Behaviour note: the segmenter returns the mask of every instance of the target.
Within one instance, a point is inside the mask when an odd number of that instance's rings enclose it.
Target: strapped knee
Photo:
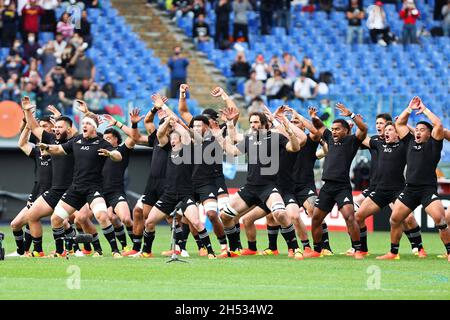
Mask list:
[[[93,212],[95,217],[96,217],[102,212],[107,213],[107,208],[105,203],[98,203],[92,206],[92,212]]]
[[[222,210],[222,212],[226,215],[230,217],[234,217],[238,215],[238,212],[234,209],[231,207],[229,203],[228,202]]]
[[[69,213],[62,207],[63,206],[57,205],[54,211],[54,214],[59,217],[63,220],[67,219],[69,217]]]
[[[286,210],[285,205],[283,202],[279,202],[277,203],[273,203],[271,207],[271,212],[275,214],[275,213],[279,213]]]

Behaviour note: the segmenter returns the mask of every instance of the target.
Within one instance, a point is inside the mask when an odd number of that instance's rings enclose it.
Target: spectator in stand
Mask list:
[[[403,46],[405,46],[409,44],[413,44],[417,43],[417,37],[416,20],[420,17],[420,13],[418,9],[417,9],[415,5],[414,0],[405,0],[399,14],[400,17],[404,22],[402,33]]]
[[[79,35],[83,38],[84,42],[88,43],[89,47],[91,46],[92,42],[91,28],[91,24],[88,19],[88,15],[86,10],[83,10],[82,13],[80,23],[80,28],[75,30],[75,33]]]
[[[90,81],[88,79],[84,79],[86,80],[83,80],[80,87],[77,87],[79,88],[77,89],[82,91],[83,98],[84,96],[84,94],[90,89],[91,85]]]
[[[447,6],[447,4],[448,0],[436,0],[434,1],[433,20],[439,21],[444,19],[442,12],[443,7]]]
[[[75,55],[77,50],[76,49],[73,45],[69,43],[69,44],[66,45],[60,59],[58,59],[58,63],[60,63],[63,68],[67,68],[69,70],[73,69],[73,67],[70,63],[72,59]]]
[[[261,97],[257,96],[251,102],[249,107],[247,111],[250,114],[254,112],[265,112],[265,103]]]
[[[65,40],[67,41],[73,36],[74,32],[74,27],[70,20],[70,15],[66,12],[62,14],[62,15],[59,22],[58,21],[57,26],[56,28],[57,32],[62,34]]]
[[[281,70],[285,73],[285,77],[289,84],[291,84],[297,79],[299,72],[297,71],[301,70],[301,66],[296,57],[286,52],[284,53],[283,54],[283,61],[281,65]]]
[[[320,118],[326,127],[330,129],[335,117],[334,116],[334,111],[333,107],[332,107],[329,99],[322,99],[320,102],[320,111],[321,115]]]
[[[351,0],[350,6],[347,10],[346,15],[348,20],[347,37],[347,44],[353,44],[353,36],[356,32],[358,36],[358,44],[363,44],[363,36],[362,21],[365,15],[363,7],[360,4],[358,0]]]
[[[189,64],[188,59],[182,56],[181,47],[178,46],[174,48],[174,55],[170,58],[168,62],[168,66],[171,72],[170,97],[173,98],[179,98],[179,89],[180,85],[187,82],[187,68]]]
[[[75,48],[76,49],[84,45],[87,49],[88,45],[88,44],[84,42],[82,37],[79,34],[75,33],[72,37],[69,42],[69,44],[73,45]]]
[[[40,47],[41,46],[37,43],[35,34],[29,32],[28,36],[27,41],[23,46],[23,56],[22,56],[25,61],[29,62],[31,58],[37,58],[38,54],[37,55],[37,51]]]
[[[312,59],[306,56],[303,59],[301,69],[301,73],[303,73],[307,76],[306,77],[316,81],[315,75],[316,71],[316,69],[313,64]]]
[[[194,2],[192,6],[192,11],[194,15],[194,24],[200,15],[206,16],[206,12],[205,5],[203,0],[194,0]]]
[[[85,4],[86,8],[98,8],[99,4],[99,0],[83,0],[81,1]]]
[[[262,81],[256,79],[256,72],[253,70],[251,70],[250,75],[250,79],[245,82],[244,89],[245,100],[248,106],[250,104],[252,100],[259,96],[263,95],[264,89],[264,85]]]
[[[173,20],[177,20],[183,16],[187,16],[191,18],[194,18],[194,14],[192,11],[193,7],[192,6],[193,3],[192,0],[176,0],[172,1],[171,13],[172,13]]]
[[[96,70],[93,62],[90,58],[86,57],[85,52],[86,46],[82,46],[77,49],[75,54],[72,58],[69,64],[73,67],[72,77],[73,75],[75,86],[79,86],[82,81],[88,79],[92,83],[95,77],[95,72]]]
[[[261,0],[260,4],[260,8],[261,30],[261,34],[264,35],[269,35],[273,26],[273,15],[275,7],[275,4],[276,0]]]
[[[67,45],[67,43],[64,39],[64,36],[59,32],[57,32],[55,38],[55,39],[53,42],[53,46],[55,50],[55,57],[61,59],[63,53]]]
[[[100,87],[97,83],[93,83],[90,87],[88,91],[84,93],[84,99],[87,103],[92,111],[99,113],[105,113],[101,106],[101,100],[103,99],[107,99],[108,97],[105,92],[102,91]]]
[[[230,15],[232,8],[228,0],[219,0],[215,8],[216,16],[216,20],[215,41],[216,47],[220,49],[228,49],[229,43],[229,23]]]
[[[15,2],[11,1],[7,8],[1,13],[1,20],[3,23],[2,33],[1,46],[4,47],[11,47],[16,39],[16,34],[18,30],[19,17],[16,11],[16,7]]]
[[[194,25],[193,32],[193,36],[195,44],[196,43],[204,42],[208,42],[210,39],[210,33],[209,26],[205,21],[205,16],[202,14],[200,14],[197,19],[197,20]]]
[[[52,80],[47,77],[46,80],[45,85],[41,87],[38,93],[37,98],[37,107],[41,112],[42,113],[46,112],[46,109],[48,105],[52,105],[57,106],[59,103],[59,99],[57,91],[55,89],[55,84]]]
[[[58,0],[40,0],[38,4],[42,7],[43,11],[40,23],[40,30],[43,32],[50,32],[54,33],[56,29],[56,15],[55,10],[59,5],[59,4]]]
[[[266,83],[266,95],[268,100],[277,99],[281,99],[288,100],[290,96],[290,89],[286,82],[282,77],[281,71],[279,69],[275,69],[274,72],[274,76],[268,79]]]
[[[75,86],[73,82],[73,78],[71,76],[67,76],[64,81],[64,85],[60,90],[58,94],[60,100],[64,109],[69,110],[73,105],[78,90]]]
[[[443,19],[442,26],[444,34],[444,36],[450,37],[450,0],[448,0],[447,4],[446,5],[442,7],[442,11],[441,11]]]
[[[315,1],[313,0],[309,0],[307,5],[303,6],[301,10],[301,12],[309,13],[312,14],[314,13],[316,9],[315,5]]]
[[[253,10],[251,4],[246,0],[237,0],[233,2],[234,21],[233,28],[233,40],[236,42],[239,38],[243,38],[243,42],[248,42],[248,24],[247,11]]]
[[[318,88],[319,90],[318,84],[313,80],[307,77],[306,78],[306,74],[302,72],[300,77],[295,81],[294,86],[294,93],[296,97],[303,101],[309,99],[316,97],[318,93]]]
[[[65,79],[67,75],[67,73],[65,69],[59,64],[58,64],[47,74],[45,78],[50,80],[52,81],[55,88],[55,90],[59,92],[64,85]]]
[[[282,70],[283,73],[282,66],[277,55],[273,55],[270,61],[269,62],[268,67],[269,65],[269,73],[271,77],[274,77],[274,71],[277,70]]]
[[[331,12],[333,8],[333,0],[319,0],[319,9],[326,12],[329,18]]]
[[[380,1],[376,1],[375,5],[369,6],[368,10],[367,27],[368,27],[372,43],[376,44],[377,43],[382,46],[387,46],[389,42],[389,29],[387,26],[386,16],[385,12],[383,8],[383,3]],[[383,38],[378,39],[380,34]]]
[[[266,63],[262,54],[259,54],[256,59],[255,63],[252,65],[252,69],[255,70],[256,74],[256,79],[261,81],[265,83],[267,79],[269,71],[270,71],[269,67]]]
[[[1,95],[0,96],[2,101],[9,100],[18,102],[20,98],[20,90],[13,78],[9,78],[6,84],[2,84],[1,89],[0,88]]]
[[[38,60],[33,58],[31,60],[30,58],[30,63],[27,65],[23,71],[22,78],[30,78],[37,75],[39,78],[40,79],[41,77],[39,73],[38,62]]]
[[[54,43],[53,41],[49,41],[46,46],[45,46],[36,52],[38,52],[38,59],[39,59],[41,63],[42,71],[43,76],[46,76],[49,71],[57,64],[56,60],[57,60],[55,52]]]
[[[43,9],[37,4],[37,0],[29,0],[28,4],[25,5],[22,10],[22,21],[23,19],[22,36],[24,42],[25,42],[29,33],[33,33],[37,35],[40,29],[40,18],[43,13]]]
[[[29,80],[28,78],[22,78],[23,80],[21,94],[20,93],[21,98],[28,96],[30,99],[31,103],[36,104],[37,96],[35,89],[33,85]]]
[[[286,29],[286,32],[289,36],[291,25],[291,12],[290,12],[292,0],[280,0],[275,2],[275,7],[276,23],[277,27],[282,27]]]
[[[11,77],[15,73],[18,77],[21,73],[23,68],[22,62],[22,59],[19,54],[14,54],[16,55],[11,55],[7,57],[5,65],[5,68],[7,73],[7,77]]]
[[[81,11],[85,9],[85,3],[81,1],[73,0],[69,0],[61,3],[61,7],[68,12],[74,13],[72,12],[76,11]]]
[[[232,76],[227,78],[227,87],[229,92],[236,92],[237,90],[236,86],[238,82],[244,81],[248,79],[251,68],[250,64],[246,60],[245,55],[243,51],[237,53],[234,63],[231,66]]]

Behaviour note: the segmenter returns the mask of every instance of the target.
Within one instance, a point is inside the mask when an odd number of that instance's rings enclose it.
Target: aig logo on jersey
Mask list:
[[[83,146],[79,149],[82,150],[88,151],[89,150],[89,146]]]

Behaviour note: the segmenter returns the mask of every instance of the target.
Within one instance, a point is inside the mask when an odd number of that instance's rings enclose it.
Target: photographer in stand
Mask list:
[[[416,20],[420,17],[420,13],[418,9],[417,9],[415,5],[414,0],[405,0],[402,8],[399,14],[401,18],[404,22],[402,33],[402,37],[404,48],[408,44],[415,44],[418,42],[417,39]]]

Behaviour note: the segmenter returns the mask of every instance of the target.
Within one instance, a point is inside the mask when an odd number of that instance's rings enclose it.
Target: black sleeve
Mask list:
[[[71,139],[65,143],[61,144],[61,146],[66,154],[67,154],[73,153],[73,146],[75,139]]]
[[[405,144],[409,144],[412,139],[414,139],[414,137],[412,133],[410,131],[406,136],[401,139],[401,142],[402,140]]]
[[[280,134],[278,134],[279,139],[279,143],[280,147],[285,148],[289,141],[289,139],[287,139],[284,135]]]
[[[244,139],[237,144],[236,146],[238,149],[242,154],[246,154],[248,152],[249,146],[249,138],[248,136],[244,136]]]
[[[129,156],[133,149],[128,148],[124,142],[123,144],[118,147],[117,149],[122,155],[123,156]]]
[[[34,147],[28,156],[31,159],[35,160],[39,155],[36,153],[39,152],[39,148],[38,147]]]
[[[109,151],[113,151],[115,150],[113,146],[107,141],[103,139],[104,140],[101,140],[100,144],[100,148],[105,149]]]
[[[369,141],[369,148],[367,149],[374,149],[376,148],[375,141],[373,137],[371,137]],[[361,150],[362,149],[366,146],[361,146]]]
[[[362,142],[357,136],[353,134],[352,136],[351,134],[352,144],[353,148],[355,149],[359,149],[362,144]]]
[[[36,144],[39,142],[39,138],[38,140],[37,138],[32,132],[29,139],[30,144],[31,143]]]
[[[157,130],[153,131],[148,137],[148,143],[150,147],[153,147],[155,145],[155,141],[157,141]]]
[[[55,135],[47,132],[47,131],[44,130],[42,134],[42,143],[51,144],[53,144],[55,141]]]

